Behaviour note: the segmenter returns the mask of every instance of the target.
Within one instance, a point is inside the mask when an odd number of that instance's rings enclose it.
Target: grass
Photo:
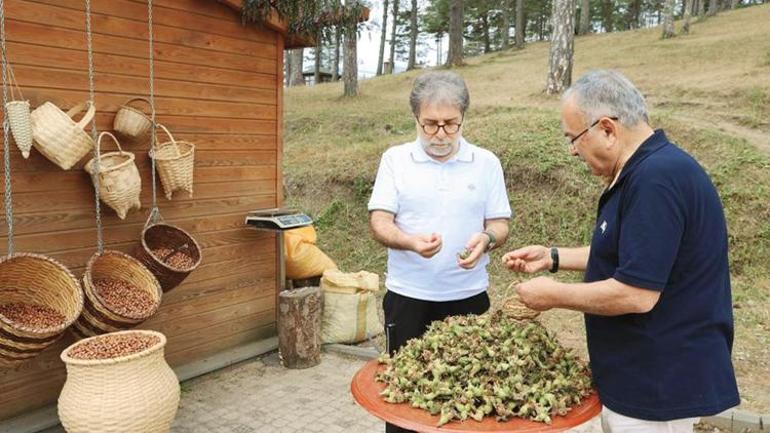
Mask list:
[[[736,328],[734,358],[745,409],[770,413],[770,269],[765,258],[770,254],[770,161],[770,116],[770,69],[755,59],[770,59],[770,33],[763,24],[770,21],[770,5],[739,9],[692,25],[698,31],[669,40],[659,40],[659,29],[590,36],[577,39],[575,77],[591,68],[606,67],[622,70],[646,93],[655,126],[664,128],[671,139],[695,156],[709,172],[722,197],[729,226]],[[543,96],[548,44],[536,43],[520,51],[511,50],[471,59],[468,66],[457,71],[466,77],[471,93],[472,106],[465,123],[465,137],[497,154],[503,164],[515,218],[511,221],[511,237],[504,249],[494,251],[490,268],[492,297],[498,301],[513,278],[498,265],[503,250],[526,244],[582,245],[588,242],[601,185],[581,164],[568,156],[561,137],[557,99]],[[320,245],[344,270],[355,271],[363,269],[384,274],[387,252],[372,240],[368,232],[366,206],[381,153],[390,146],[412,140],[416,130],[406,102],[416,71],[362,82],[360,98],[340,99],[341,87],[338,83],[288,90],[286,99],[285,136],[285,185],[288,204],[299,207],[315,218]],[[584,334],[581,314],[553,310],[543,315],[544,323],[558,333],[564,344],[584,351]]]

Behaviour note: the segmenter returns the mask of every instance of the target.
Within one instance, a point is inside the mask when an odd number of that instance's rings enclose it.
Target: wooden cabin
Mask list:
[[[168,127],[177,138],[196,144],[193,199],[180,192],[167,201],[159,183],[158,202],[165,221],[185,229],[202,247],[203,262],[180,286],[165,294],[159,313],[139,327],[157,330],[169,337],[165,356],[174,369],[207,362],[211,357],[276,336],[275,304],[278,289],[276,236],[245,227],[244,218],[248,211],[282,206],[282,95],[284,49],[302,43],[287,34],[285,23],[273,18],[263,26],[241,24],[241,0],[153,0],[155,95],[158,121]],[[12,144],[12,179],[16,252],[44,253],[62,262],[79,278],[89,257],[96,252],[94,189],[83,167],[90,155],[65,172],[34,150],[26,161]],[[89,98],[89,90],[84,0],[6,0],[7,55],[26,99],[33,108],[49,100],[65,110]],[[146,0],[92,0],[92,16],[97,118],[98,130],[111,130],[115,112],[130,98],[149,95],[148,8]],[[0,431],[4,421],[47,407],[50,414],[65,380],[65,368],[58,355],[75,340],[68,332],[60,341],[17,369],[0,370]],[[124,150],[134,152],[142,178],[142,210],[130,212],[123,221],[109,207],[102,205],[106,248],[130,253],[137,247],[151,204],[151,176],[148,143],[124,143]],[[109,141],[104,151],[113,150]]]

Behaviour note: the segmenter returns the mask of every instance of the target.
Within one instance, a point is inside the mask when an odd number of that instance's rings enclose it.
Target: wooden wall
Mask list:
[[[248,210],[276,207],[281,203],[281,136],[283,36],[274,31],[242,27],[238,13],[212,0],[154,0],[156,101],[158,119],[180,138],[196,144],[194,199],[181,192],[168,202],[158,185],[161,211],[166,220],[190,232],[203,247],[203,263],[182,285],[165,295],[159,313],[141,327],[163,331],[170,339],[165,353],[172,366],[188,363],[243,343],[275,335],[276,252],[274,236],[244,228],[244,217]],[[86,262],[96,249],[93,188],[83,166],[90,156],[70,171],[63,171],[34,150],[27,161],[13,145],[12,168],[16,251],[42,252],[61,261],[80,278]],[[7,0],[6,4],[8,55],[24,94],[34,107],[48,100],[66,109],[88,98],[87,56],[83,0]],[[147,3],[143,0],[92,0],[97,123],[99,130],[109,130],[118,107],[132,96],[148,95]],[[0,420],[56,401],[65,377],[64,366],[57,356],[74,339],[68,336],[17,370],[0,370]],[[109,207],[102,206],[106,247],[131,253],[137,244],[150,207],[151,182],[147,143],[125,143],[124,149],[135,152],[143,180],[142,208],[121,221]],[[3,218],[1,244],[4,252],[6,223]]]

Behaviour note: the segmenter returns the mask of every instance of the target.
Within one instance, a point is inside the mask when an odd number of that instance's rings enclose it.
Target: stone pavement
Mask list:
[[[384,423],[357,406],[352,398],[349,387],[352,376],[364,364],[362,360],[332,353],[324,353],[320,365],[306,370],[287,370],[280,365],[277,354],[273,353],[184,383],[180,408],[172,432],[179,433],[296,433],[304,432],[339,433],[384,433]],[[577,433],[599,433],[598,419],[571,431]]]

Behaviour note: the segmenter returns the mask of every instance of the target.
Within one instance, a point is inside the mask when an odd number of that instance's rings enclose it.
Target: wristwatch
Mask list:
[[[488,252],[495,247],[496,243],[496,237],[489,231],[486,230],[481,233],[485,234],[489,238],[489,242],[487,246],[486,247],[485,252]]]
[[[549,270],[550,273],[555,273],[558,271],[559,267],[559,257],[558,248],[556,247],[551,247],[550,250],[550,256],[552,261],[552,265],[550,269]]]

